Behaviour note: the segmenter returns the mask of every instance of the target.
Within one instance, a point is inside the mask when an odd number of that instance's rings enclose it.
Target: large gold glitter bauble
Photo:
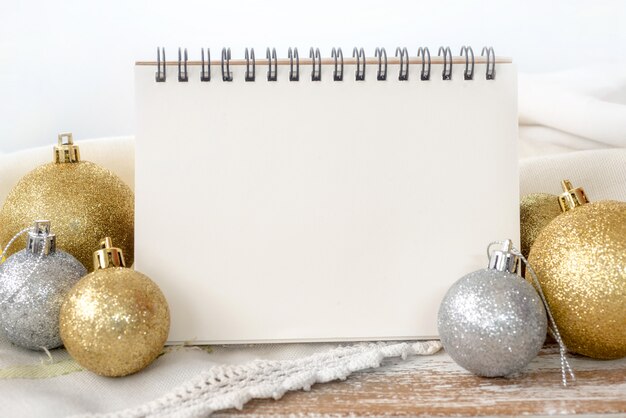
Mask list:
[[[579,194],[577,202],[582,196],[583,204],[571,204],[567,211],[556,218],[547,225],[536,239],[530,253],[529,261],[535,270],[564,342],[571,351],[591,357],[602,359],[612,359],[626,356],[626,202],[602,201],[587,204],[582,189],[571,189],[571,184],[563,182],[570,190]],[[575,193],[569,193],[571,199]]]
[[[10,192],[0,212],[0,245],[4,247],[14,235],[37,219],[48,219],[55,227],[56,232],[62,239],[58,243],[58,248],[72,255],[88,268],[92,265],[92,253],[103,236],[110,236],[126,252],[128,264],[132,266],[134,250],[134,194],[126,184],[112,172],[88,161],[80,161],[78,147],[72,143],[71,134],[60,134],[59,143],[54,149],[56,161],[39,167],[24,176]]]
[[[520,203],[520,225],[521,251],[524,256],[528,257],[532,245],[539,234],[549,222],[562,213],[557,196],[555,195],[543,193],[534,193],[522,197]]]
[[[83,367],[103,376],[123,376],[134,373],[146,367],[161,354],[169,332],[170,318],[168,305],[164,296],[156,284],[143,274],[124,267],[123,255],[120,249],[112,247],[110,238],[105,238],[101,245],[102,249],[94,253],[94,263],[96,270],[83,278],[72,288],[61,307],[60,320],[60,330],[61,338],[69,354]]]

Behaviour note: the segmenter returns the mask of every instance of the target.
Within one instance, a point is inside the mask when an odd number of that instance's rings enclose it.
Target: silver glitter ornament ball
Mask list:
[[[521,370],[535,357],[545,341],[547,326],[547,316],[542,300],[532,285],[516,274],[494,268],[489,268],[471,273],[461,278],[449,289],[440,306],[438,317],[438,331],[444,348],[453,360],[468,371],[480,376],[493,377],[513,374]]]
[[[59,330],[59,316],[60,308],[65,296],[77,281],[87,273],[85,267],[75,258],[69,254],[55,249],[54,235],[48,233],[49,225],[38,222],[35,227],[40,229],[34,233],[29,233],[27,248],[16,253],[0,265],[0,324],[9,340],[15,344],[30,349],[52,349],[62,345]],[[42,254],[42,245],[46,246]],[[43,231],[45,238],[40,237]]]

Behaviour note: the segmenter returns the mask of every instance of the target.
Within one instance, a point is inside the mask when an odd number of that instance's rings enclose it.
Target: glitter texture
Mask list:
[[[0,322],[9,340],[20,346],[32,349],[52,349],[62,345],[59,330],[59,311],[64,298],[67,293],[88,271],[72,256],[62,251],[57,251],[45,256],[37,263],[39,255],[22,249],[0,265]],[[31,277],[25,280],[32,271]]]
[[[582,205],[564,213],[547,225],[536,240],[530,254],[529,261],[535,270],[564,341],[570,351],[600,359],[612,359],[626,356],[626,203],[613,201],[601,201]]]
[[[40,166],[23,177],[9,194],[0,213],[0,243],[3,247],[17,232],[29,225],[36,219],[48,219],[54,225],[56,234],[62,238],[58,243],[58,248],[72,254],[86,267],[92,269],[92,255],[103,236],[110,236],[125,253],[128,265],[132,265],[134,250],[134,196],[129,187],[110,171],[88,161],[82,161],[77,163],[52,163]]]
[[[520,199],[520,222],[521,244],[521,251],[524,256],[528,257],[532,246],[538,235],[548,223],[562,213],[558,200],[558,196],[544,193],[528,194]]]
[[[535,357],[545,341],[547,326],[547,317],[542,301],[533,287],[519,276],[486,268],[469,274],[459,280],[449,289],[440,306],[438,317],[438,328],[442,344],[452,359],[465,369],[477,375],[490,377],[510,375],[521,370]]]
[[[70,291],[61,309],[60,322],[61,336],[68,352],[82,366],[98,374],[106,376],[123,376],[139,371],[148,365],[161,353],[169,332],[170,319],[168,306],[165,298],[156,284],[143,274],[127,268],[116,267],[98,270],[86,276]]]

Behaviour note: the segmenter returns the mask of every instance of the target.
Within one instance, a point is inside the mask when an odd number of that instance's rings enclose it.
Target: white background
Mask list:
[[[309,46],[318,46],[326,57],[334,45],[350,51],[353,46],[362,46],[370,56],[376,46],[383,46],[392,53],[396,46],[406,46],[413,56],[419,46],[429,46],[434,53],[439,45],[450,45],[455,55],[463,44],[470,44],[478,53],[483,45],[492,45],[499,55],[513,56],[521,72],[548,72],[589,65],[612,65],[624,60],[626,44],[626,2],[620,1],[428,1],[280,1],[98,1],[40,1],[0,0],[0,153],[54,142],[59,131],[72,131],[77,139],[134,134],[133,64],[135,60],[155,59],[155,46],[165,46],[169,58],[174,58],[177,46],[188,46],[191,58],[198,58],[200,47],[211,47],[213,57],[218,57],[221,46],[231,46],[234,57],[242,57],[244,47],[255,47],[258,56],[264,56],[265,47],[272,46],[284,57],[289,46],[297,46],[307,56]]]

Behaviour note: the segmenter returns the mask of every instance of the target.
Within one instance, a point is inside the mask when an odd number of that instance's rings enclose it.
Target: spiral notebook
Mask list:
[[[227,48],[216,55],[203,48],[192,61],[184,49],[167,62],[162,48],[156,61],[135,63],[137,131],[136,160],[136,268],[153,278],[163,290],[170,304],[172,323],[169,342],[236,343],[314,341],[399,340],[437,337],[437,308],[447,288],[463,275],[486,266],[485,246],[493,240],[509,238],[519,242],[517,145],[516,70],[510,59],[498,57],[487,47],[480,56],[467,47],[454,57],[449,48],[440,48],[437,56],[426,48],[398,49],[391,54],[381,47],[369,53],[356,48],[344,57],[342,49],[333,49],[326,57],[313,47],[304,57],[294,47],[281,56],[269,48],[260,58],[249,48],[236,59]]]

